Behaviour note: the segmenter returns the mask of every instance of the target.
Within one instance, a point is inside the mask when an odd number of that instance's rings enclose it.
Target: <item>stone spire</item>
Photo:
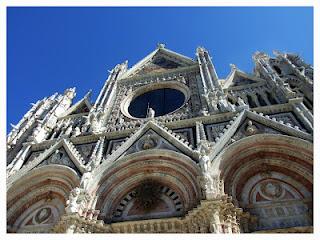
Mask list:
[[[278,74],[271,66],[269,62],[270,57],[266,54],[261,52],[257,52],[253,55],[253,59],[256,65],[255,67],[255,71],[256,71],[265,78],[269,80],[267,83],[272,91],[274,95],[275,95],[279,98],[280,102],[286,102],[289,98],[293,98],[296,94],[289,89],[288,84],[284,83],[284,82]]]
[[[125,63],[117,64],[110,72],[109,70],[109,74],[108,78],[105,83],[93,107],[93,111],[97,109],[102,108],[108,107],[109,104],[116,89],[116,81],[121,75],[127,71],[128,65],[128,61],[123,62]]]
[[[196,56],[197,54],[198,62],[200,67],[200,71],[203,82],[204,92],[206,93],[208,90],[215,91],[219,90],[222,91],[222,89],[218,81],[218,76],[215,69],[210,56],[209,55],[208,51],[204,48],[203,47],[199,47],[198,46]]]
[[[90,125],[93,132],[97,132],[104,124],[107,120],[111,109],[111,103],[115,96],[117,89],[117,80],[127,71],[128,65],[128,61],[121,64],[117,64],[113,70],[109,71],[110,74],[98,96],[94,105],[91,109],[88,117],[87,118],[87,125]]]
[[[58,95],[58,97],[55,93],[51,98],[53,106],[51,109],[41,121],[38,121],[38,123],[30,139],[31,140],[35,142],[40,142],[46,138],[52,129],[54,129],[56,125],[58,117],[66,111],[67,111],[72,104],[72,100],[76,95],[75,88],[69,88],[67,89],[66,89],[63,95]]]

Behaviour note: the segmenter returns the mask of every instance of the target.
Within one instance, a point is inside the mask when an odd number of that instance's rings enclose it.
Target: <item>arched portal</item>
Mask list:
[[[243,139],[229,146],[219,157],[219,168],[221,172],[221,177],[225,183],[225,192],[232,196],[236,204],[256,218],[255,226],[251,224],[251,231],[282,229],[295,227],[312,226],[312,199],[313,177],[313,161],[312,144],[306,141],[296,138],[282,135],[260,134]]]
[[[50,165],[37,168],[31,171],[26,175],[22,177],[16,182],[14,182],[7,192],[7,232],[50,232],[50,230],[59,219],[61,215],[65,212],[65,207],[70,191],[79,184],[79,180],[80,180],[75,171],[68,167],[59,165]]]
[[[180,153],[167,150],[146,150],[126,156],[118,160],[110,166],[107,170],[100,173],[96,193],[98,197],[96,209],[100,210],[100,218],[108,222],[114,222],[130,220],[136,220],[177,216],[182,216],[189,210],[193,208],[200,202],[201,196],[200,187],[197,180],[200,173],[199,167],[188,157]]]

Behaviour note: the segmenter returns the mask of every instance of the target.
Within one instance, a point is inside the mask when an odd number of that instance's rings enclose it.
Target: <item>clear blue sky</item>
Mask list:
[[[8,7],[7,19],[7,128],[11,129],[9,123],[16,124],[30,107],[30,103],[56,92],[63,92],[66,88],[76,86],[78,100],[90,89],[93,89],[92,102],[96,98],[107,77],[107,70],[113,68],[118,63],[128,60],[131,66],[155,49],[157,42],[165,43],[167,48],[188,56],[194,58],[196,46],[205,46],[211,53],[219,77],[224,78],[230,71],[229,63],[233,63],[246,72],[251,72],[253,68],[252,55],[257,50],[271,54],[273,49],[298,53],[309,63],[313,64],[313,11],[311,7],[305,8],[283,7],[209,7],[189,8],[185,7],[175,8],[170,7],[152,8],[113,8],[109,7],[93,8],[62,8],[22,7],[18,8]]]

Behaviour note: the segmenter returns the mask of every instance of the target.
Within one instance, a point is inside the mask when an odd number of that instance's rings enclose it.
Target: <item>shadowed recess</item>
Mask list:
[[[134,117],[141,118],[145,118],[147,114],[148,107],[155,110],[155,117],[164,115],[174,111],[180,107],[181,107],[185,100],[185,95],[180,91],[175,89],[165,88],[154,90],[145,93],[135,98],[131,103],[128,110],[130,114]]]

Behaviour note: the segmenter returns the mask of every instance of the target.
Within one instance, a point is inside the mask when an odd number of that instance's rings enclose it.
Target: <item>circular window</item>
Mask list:
[[[170,113],[174,111],[182,106],[185,100],[185,95],[180,91],[175,89],[165,88],[154,90],[145,93],[135,98],[130,104],[128,110],[130,115],[137,118],[145,118],[147,115],[148,108],[152,108],[155,112],[155,117],[164,115]]]
[[[147,118],[148,113],[153,112],[154,117],[162,116],[173,112],[180,108],[189,100],[190,96],[190,91],[188,87],[184,84],[174,81],[167,81],[143,86],[128,94],[128,96],[122,101],[121,106],[121,110],[124,115],[130,118],[136,119],[143,118]]]

